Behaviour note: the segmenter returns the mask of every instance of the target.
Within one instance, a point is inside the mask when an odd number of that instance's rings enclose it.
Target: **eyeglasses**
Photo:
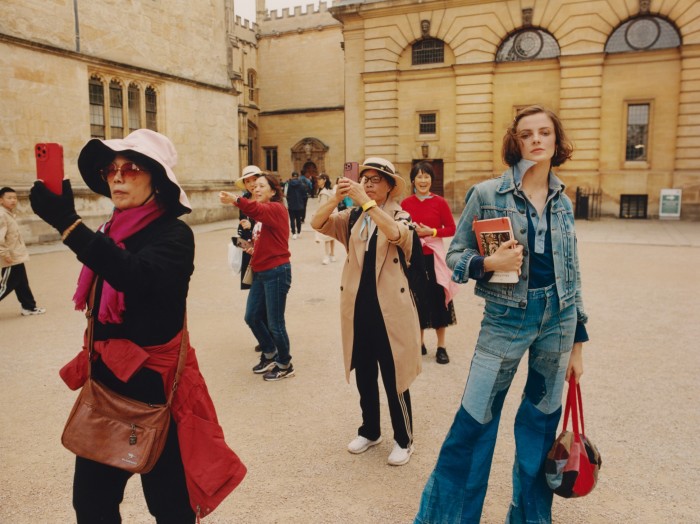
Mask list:
[[[98,171],[99,175],[104,181],[108,181],[109,178],[113,178],[120,171],[122,179],[130,178],[134,178],[139,175],[148,172],[133,162],[126,162],[119,166],[114,163],[111,163]]]
[[[380,183],[380,182],[384,180],[384,177],[380,175],[376,175],[370,177],[366,176],[362,176],[360,179],[361,183],[365,184],[369,182],[370,182],[374,185],[376,185]]]

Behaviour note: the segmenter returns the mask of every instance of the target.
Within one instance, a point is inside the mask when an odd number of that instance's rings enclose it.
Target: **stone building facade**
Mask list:
[[[125,136],[133,129],[147,127],[163,133],[173,141],[180,156],[175,171],[187,191],[195,211],[185,219],[193,223],[228,218],[235,212],[220,205],[216,194],[239,176],[240,156],[248,153],[248,144],[239,140],[239,129],[257,118],[243,87],[248,84],[247,69],[255,70],[256,26],[234,16],[233,0],[214,0],[193,5],[188,0],[113,2],[106,0],[57,0],[49,3],[35,0],[5,0],[0,3],[0,92],[3,100],[0,106],[0,184],[15,187],[20,195],[19,215],[26,239],[32,242],[57,239],[56,233],[32,214],[25,196],[35,178],[34,143],[55,141],[63,145],[66,174],[75,188],[78,212],[93,226],[101,223],[111,211],[110,201],[89,193],[78,172],[76,162],[80,150],[89,137],[114,138]]]
[[[336,1],[330,7],[321,1],[320,8],[269,15],[258,0],[259,68],[261,74],[261,159],[269,149],[277,149],[277,170],[284,177],[298,165],[299,148],[312,138],[314,155],[323,147],[324,169],[333,176],[341,172],[343,160],[357,160],[376,155],[390,159],[406,177],[413,162],[425,158],[433,160],[441,173],[438,185],[456,212],[461,210],[466,190],[476,182],[503,172],[500,150],[503,133],[519,107],[540,102],[559,113],[576,147],[574,158],[559,169],[573,199],[576,188],[602,191],[602,215],[618,216],[623,198],[646,197],[649,217],[658,215],[661,188],[682,188],[682,217],[700,219],[700,3],[693,0],[603,0],[594,3],[571,0],[451,0],[406,0]]]

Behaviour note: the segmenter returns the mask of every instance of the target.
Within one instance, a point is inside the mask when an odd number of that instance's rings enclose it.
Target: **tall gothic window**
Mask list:
[[[129,85],[128,92],[128,120],[129,130],[132,131],[140,128],[140,91],[138,86],[133,83]]]
[[[681,36],[677,29],[669,22],[661,17],[644,15],[628,20],[618,27],[610,36],[605,46],[605,53],[617,53],[652,50],[679,47],[681,43]]]
[[[145,91],[146,128],[157,131],[157,96],[156,91],[152,87],[148,87]]]
[[[89,81],[89,93],[90,115],[90,119],[91,137],[103,139],[105,138],[104,90],[104,88],[100,79],[92,76]]]
[[[277,147],[264,147],[266,166],[266,171],[277,172],[278,170],[278,159],[277,155],[278,151]]]
[[[116,80],[111,80],[109,87],[110,109],[110,138],[123,138],[124,125],[123,120],[123,106],[122,87]]]
[[[560,48],[555,38],[549,33],[542,29],[528,27],[520,30],[506,38],[502,43],[499,48],[496,55],[496,62],[527,61],[532,60],[554,58],[560,56]]]
[[[444,63],[444,41],[437,39],[427,38],[414,43],[412,47],[412,64],[417,65],[441,63]]]

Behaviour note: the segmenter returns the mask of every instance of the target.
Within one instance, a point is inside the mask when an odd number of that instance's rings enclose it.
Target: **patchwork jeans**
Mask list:
[[[528,351],[528,375],[514,427],[516,453],[513,469],[513,497],[505,523],[551,523],[552,493],[546,483],[543,466],[546,455],[554,440],[561,413],[561,398],[576,326],[576,312],[574,303],[560,311],[555,285],[529,291],[526,309],[509,307],[487,301],[477,344],[461,405],[440,452],[437,463],[424,489],[415,524],[434,524],[479,523],[486,493],[502,406],[522,356]]]

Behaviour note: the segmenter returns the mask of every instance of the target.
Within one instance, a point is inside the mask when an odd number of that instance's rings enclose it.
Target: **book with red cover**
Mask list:
[[[472,227],[476,236],[478,247],[481,255],[485,257],[490,255],[495,252],[502,243],[514,238],[511,222],[509,217],[501,217],[493,219],[473,220]],[[515,271],[506,272],[500,271],[495,271],[489,281],[490,283],[509,283],[513,284],[519,282],[519,273]]]

